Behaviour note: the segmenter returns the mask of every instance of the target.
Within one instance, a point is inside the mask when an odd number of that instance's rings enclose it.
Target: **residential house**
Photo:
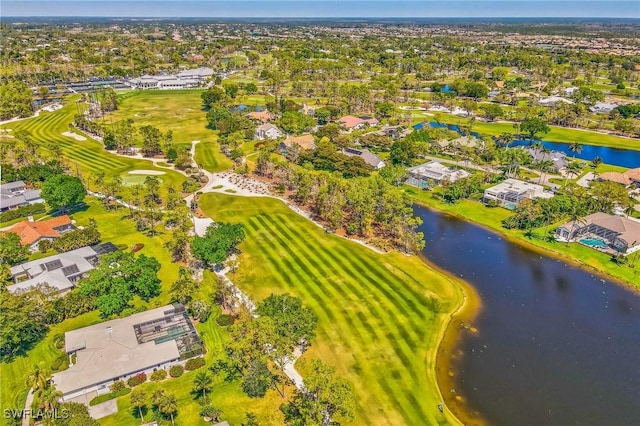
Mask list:
[[[95,268],[101,255],[114,251],[118,249],[111,243],[106,243],[93,246],[89,246],[13,266],[10,270],[14,284],[7,286],[9,292],[18,294],[31,291],[41,285],[47,285],[55,290],[57,295],[63,295],[74,287],[77,281],[87,273]]]
[[[634,169],[630,169],[622,173],[618,172],[605,172],[598,175],[598,179],[605,181],[609,181],[613,182],[618,183],[627,187],[633,186],[634,187],[640,188],[640,168],[636,168]]]
[[[374,126],[379,124],[379,121],[375,117],[367,116],[357,117],[348,115],[341,117],[338,121],[339,125],[344,128],[348,130],[360,129],[367,126]]]
[[[574,104],[574,102],[573,101],[560,96],[552,95],[554,96],[551,96],[540,99],[538,103],[542,106],[554,106],[560,102],[570,104]]]
[[[259,140],[263,140],[267,139],[272,140],[282,137],[284,134],[278,127],[270,123],[265,123],[267,124],[262,124],[257,127],[255,132],[254,137]]]
[[[510,209],[514,209],[523,199],[548,198],[552,198],[554,193],[546,192],[543,186],[510,178],[500,183],[485,190],[483,200],[486,203],[492,201],[496,201],[501,206]]]
[[[263,111],[253,111],[247,114],[246,116],[251,119],[262,123],[265,123],[269,122],[275,118],[274,114],[266,110],[261,110]]]
[[[593,113],[602,114],[608,113],[610,112],[618,106],[617,104],[605,102],[598,102],[588,109]]]
[[[65,215],[42,221],[26,221],[20,222],[7,229],[6,232],[15,233],[20,237],[20,242],[23,247],[27,246],[32,253],[39,249],[39,241],[46,240],[51,241],[59,237],[65,233],[76,229],[68,215]]]
[[[376,155],[365,149],[347,148],[343,150],[343,154],[350,156],[357,156],[361,158],[369,165],[376,169],[380,169],[385,167],[385,162]]]
[[[309,116],[314,116],[315,112],[315,108],[310,106],[305,103],[304,102],[302,109],[298,111]]]
[[[290,149],[296,146],[300,149],[315,149],[315,140],[312,134],[304,134],[306,135],[296,136],[289,135],[280,145],[280,151],[284,154],[288,153]]]
[[[468,171],[461,169],[453,169],[444,165],[437,161],[431,161],[426,163],[416,166],[407,169],[409,173],[409,177],[405,183],[422,188],[426,188],[440,184],[444,182],[454,182],[460,179],[471,176]]]
[[[437,141],[438,145],[444,148],[451,146],[457,148],[461,148],[465,147],[470,148],[474,148],[478,146],[479,140],[472,136],[471,137],[467,136],[461,136],[461,137],[451,140],[442,139]]]
[[[149,375],[156,370],[169,368],[187,358],[202,354],[202,344],[196,330],[183,305],[178,304],[165,306],[71,331],[65,333],[65,351],[70,357],[75,355],[75,361],[68,369],[51,375],[56,389],[62,393],[62,400],[87,403],[97,395],[108,393],[110,387],[114,382],[127,379],[141,373]]]
[[[527,147],[523,149],[531,156],[534,162],[545,161],[550,160],[553,164],[553,170],[557,173],[566,168],[568,164],[567,157],[565,153],[557,151],[548,151],[531,147]]]
[[[622,254],[627,255],[636,251],[640,250],[640,222],[636,219],[606,214],[607,213],[597,212],[574,222],[569,222],[562,225],[555,230],[555,239],[562,241],[576,241],[593,248],[597,248],[605,250],[612,249]]]
[[[17,208],[22,206],[39,203],[44,203],[44,199],[41,198],[41,191],[39,190],[28,189],[23,181],[16,181],[0,185],[0,211],[4,211]]]

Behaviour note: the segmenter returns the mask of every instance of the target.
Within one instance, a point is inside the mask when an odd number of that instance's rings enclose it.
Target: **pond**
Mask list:
[[[483,307],[471,325],[477,329],[477,333],[463,332],[451,359],[456,395],[461,395],[463,403],[452,398],[449,389],[441,389],[452,411],[477,412],[492,425],[637,425],[640,418],[640,296],[636,293],[587,271],[529,250],[503,239],[498,235],[475,225],[416,205],[415,213],[425,221],[419,230],[425,233],[426,246],[422,254],[432,263],[466,281],[476,289]]]

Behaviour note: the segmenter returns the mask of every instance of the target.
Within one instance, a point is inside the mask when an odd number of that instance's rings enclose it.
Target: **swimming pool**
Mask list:
[[[596,248],[606,248],[609,246],[604,241],[600,239],[591,238],[588,238],[580,240],[580,244],[581,243],[588,246]]]

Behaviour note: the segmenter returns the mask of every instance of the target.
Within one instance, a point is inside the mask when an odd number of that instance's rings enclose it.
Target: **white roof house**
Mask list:
[[[611,248],[623,254],[627,255],[640,250],[640,220],[598,212],[587,216],[575,222],[569,222],[562,225],[556,229],[555,238],[561,241],[578,241],[588,246],[605,250]],[[599,240],[605,243],[594,245],[595,240]]]
[[[7,290],[12,293],[28,292],[40,285],[45,284],[57,290],[57,294],[61,295],[73,288],[78,280],[88,272],[94,269],[97,264],[99,255],[116,250],[116,247],[109,243],[91,247],[89,246],[13,266],[10,270],[14,284],[7,286]]]
[[[563,97],[554,95],[555,96],[551,96],[540,99],[538,103],[543,106],[553,106],[560,102],[566,103],[569,104],[573,104],[575,103],[571,100],[567,99]]]
[[[496,185],[486,189],[484,192],[483,202],[487,202],[493,200],[497,201],[499,205],[509,208],[515,207],[524,199],[547,198],[552,198],[554,193],[546,192],[543,186],[527,182],[514,179],[508,179]]]
[[[597,102],[596,104],[589,108],[590,111],[594,113],[608,113],[618,106],[617,104],[605,102]]]
[[[270,123],[266,123],[258,126],[257,127],[254,135],[256,139],[261,140],[267,139],[272,140],[276,139],[283,136],[284,134],[278,127]]]
[[[53,374],[53,381],[57,389],[62,392],[65,401],[85,395],[92,396],[96,393],[106,392],[112,383],[118,380],[124,380],[141,372],[149,373],[156,369],[165,369],[185,358],[199,354],[193,352],[194,347],[202,349],[196,330],[182,305],[168,305],[126,317],[104,322],[65,333],[65,349],[67,353],[76,355],[76,362],[66,370]]]
[[[25,183],[22,181],[17,181],[0,185],[0,211],[3,211],[25,205],[40,203],[44,203],[44,199],[41,198],[41,191],[39,190],[27,189]]]
[[[460,179],[471,176],[468,171],[461,169],[453,169],[442,164],[436,161],[431,161],[408,169],[409,175],[410,176],[406,183],[420,187],[425,188],[433,184],[437,185],[443,182],[454,182]]]

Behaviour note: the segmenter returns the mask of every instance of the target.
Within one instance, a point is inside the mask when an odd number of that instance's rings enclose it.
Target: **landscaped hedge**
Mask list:
[[[16,219],[42,213],[45,213],[46,209],[44,203],[38,203],[36,204],[28,205],[20,207],[14,210],[10,210],[0,213],[0,222],[7,222]]]
[[[68,368],[69,364],[69,359],[68,354],[64,353],[60,355],[52,362],[51,366],[51,370],[54,371],[60,371],[65,370]]]
[[[167,374],[166,370],[161,369],[153,372],[150,377],[151,379],[151,381],[160,381],[166,379],[167,375]]]
[[[103,402],[123,396],[128,394],[131,392],[131,388],[126,388],[114,393],[109,393],[97,396],[90,401],[89,404],[90,406],[94,406]]]
[[[173,378],[175,378],[180,377],[184,372],[184,368],[181,366],[183,365],[175,365],[171,367],[169,371],[169,375]]]
[[[147,377],[145,373],[140,373],[128,379],[127,382],[128,386],[133,387],[145,382],[147,379]]]
[[[83,247],[93,245],[100,243],[101,236],[98,230],[94,227],[91,226],[83,229],[79,229],[65,233],[60,237],[54,240],[52,246],[59,253],[70,251]]]
[[[185,365],[185,370],[190,371],[203,367],[205,365],[205,361],[203,357],[198,357],[196,358],[192,358],[187,361]]]
[[[221,326],[227,326],[233,324],[235,320],[235,317],[231,315],[223,314],[216,318],[216,323]]]

